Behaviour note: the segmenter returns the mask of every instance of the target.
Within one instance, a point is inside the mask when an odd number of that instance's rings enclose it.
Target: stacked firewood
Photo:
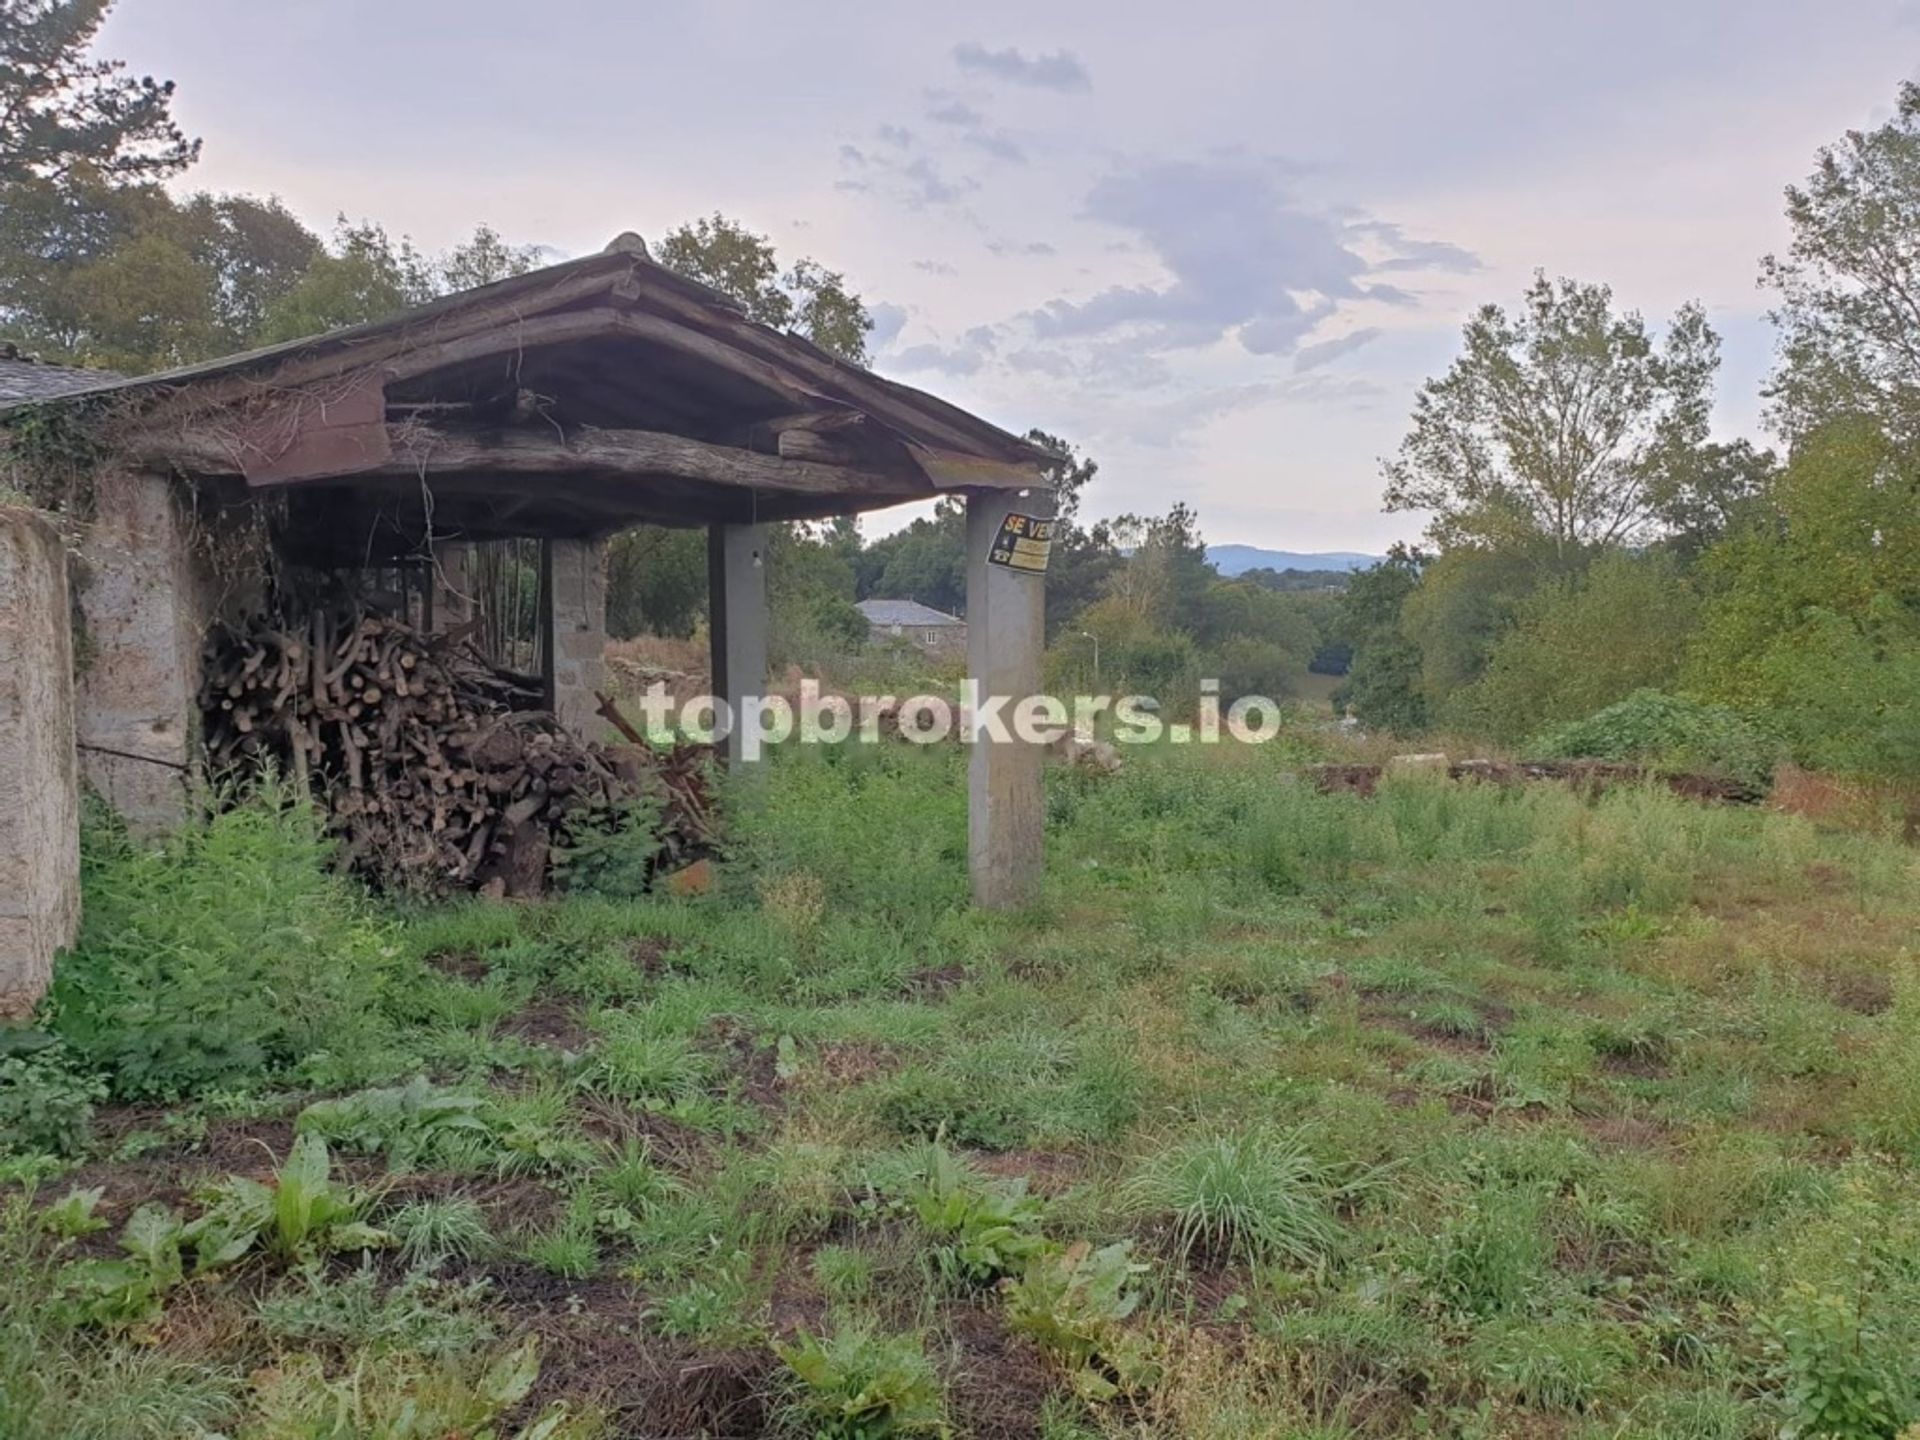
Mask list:
[[[510,895],[538,894],[545,884],[552,849],[582,832],[617,825],[642,800],[658,808],[662,843],[656,869],[671,868],[712,845],[713,825],[701,747],[660,754],[643,746],[605,746],[578,738],[543,708],[540,682],[490,664],[470,643],[471,626],[432,636],[402,620],[367,610],[320,608],[297,629],[259,620],[210,632],[204,658],[202,702],[208,758],[215,774],[256,774],[271,765],[316,796],[352,868],[384,888],[436,892],[465,888]]]

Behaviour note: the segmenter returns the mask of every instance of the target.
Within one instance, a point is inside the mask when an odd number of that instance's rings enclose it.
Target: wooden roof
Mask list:
[[[410,553],[425,539],[602,534],[640,522],[690,525],[815,517],[873,509],[948,491],[1041,485],[1041,453],[1025,441],[931,395],[871,374],[799,338],[748,320],[736,301],[649,261],[636,237],[625,236],[604,252],[443,298],[396,317],[161,374],[103,383],[67,395],[125,396],[112,421],[111,444],[138,461],[196,477],[239,477],[249,490],[285,493],[295,546],[355,559]]]

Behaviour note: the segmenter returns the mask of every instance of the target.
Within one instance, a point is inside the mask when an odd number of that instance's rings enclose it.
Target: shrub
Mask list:
[[[636,796],[573,824],[553,854],[553,867],[563,887],[571,893],[592,894],[618,899],[635,898],[645,894],[662,847],[661,800],[652,796]]]
[[[789,1404],[794,1417],[818,1440],[881,1440],[885,1437],[948,1434],[938,1377],[915,1336],[878,1336],[866,1324],[841,1324],[823,1340],[803,1330],[792,1343],[775,1342],[773,1347],[794,1378]]]
[[[1585,758],[1621,762],[1657,764],[1671,769],[1712,773],[1760,786],[1769,784],[1775,766],[1782,757],[1782,746],[1763,730],[1729,707],[1697,702],[1651,690],[1642,690],[1583,719],[1544,732],[1525,748],[1538,758]]]
[[[111,822],[90,821],[83,839],[84,922],[76,947],[56,969],[51,995],[53,1024],[78,1059],[105,1072],[115,1096],[172,1098],[237,1082],[329,1049],[340,1059],[377,1048],[386,1038],[382,1006],[395,951],[352,883],[328,870],[328,847],[310,805],[270,787],[251,794],[199,826],[186,828],[157,848],[138,846]]]
[[[0,1154],[72,1156],[84,1148],[90,1135],[93,1104],[104,1097],[107,1089],[101,1080],[76,1074],[70,1066],[64,1048],[55,1042],[33,1047],[29,1053],[5,1054],[0,1060]],[[0,1032],[0,1040],[11,1034],[35,1032]]]
[[[1311,1264],[1324,1260],[1339,1240],[1339,1228],[1328,1206],[1331,1191],[1318,1165],[1296,1137],[1259,1134],[1198,1136],[1146,1160],[1125,1188],[1126,1201],[1136,1213],[1169,1223],[1183,1260],[1198,1250],[1212,1257],[1266,1263],[1282,1261]]]

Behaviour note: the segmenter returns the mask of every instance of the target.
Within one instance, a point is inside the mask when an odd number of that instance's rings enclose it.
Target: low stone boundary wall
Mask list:
[[[73,942],[80,914],[78,781],[76,760],[72,632],[65,553],[60,535],[44,518],[29,508],[0,505],[0,1019],[29,1015],[49,984],[55,952]]]

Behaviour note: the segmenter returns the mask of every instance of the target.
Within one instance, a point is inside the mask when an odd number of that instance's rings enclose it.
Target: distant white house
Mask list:
[[[871,643],[883,643],[895,639],[905,640],[928,654],[946,654],[965,649],[968,628],[964,620],[911,600],[889,599],[870,599],[858,602],[856,607],[869,622]]]

